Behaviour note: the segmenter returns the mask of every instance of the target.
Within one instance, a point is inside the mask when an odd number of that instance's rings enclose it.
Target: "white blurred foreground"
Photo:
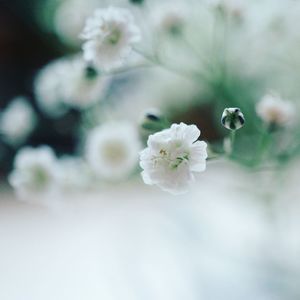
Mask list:
[[[10,195],[3,192],[0,197],[0,299],[7,300],[146,300],[181,300],[186,299],[225,300],[254,300],[300,299],[300,255],[299,214],[297,176],[298,165],[284,175],[284,180],[272,181],[269,173],[252,175],[223,163],[210,164],[207,171],[199,176],[198,185],[187,195],[175,197],[143,184],[140,180],[121,185],[104,187],[102,194],[69,195],[49,206],[18,202]],[[272,206],[262,202],[269,197],[273,202]],[[277,197],[272,196],[271,189]]]

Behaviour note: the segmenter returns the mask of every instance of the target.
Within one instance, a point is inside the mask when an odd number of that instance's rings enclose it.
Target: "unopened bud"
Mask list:
[[[243,114],[239,108],[225,108],[225,109],[222,115],[221,122],[224,127],[230,130],[237,130],[244,126],[245,122],[245,119]]]

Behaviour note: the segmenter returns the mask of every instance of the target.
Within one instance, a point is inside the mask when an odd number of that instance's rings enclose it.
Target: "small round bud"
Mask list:
[[[167,121],[166,120],[159,110],[155,109],[150,109],[144,113],[141,119],[140,123],[142,128],[149,131],[158,131],[164,129],[166,126]]]
[[[96,69],[91,65],[89,65],[85,67],[85,75],[87,79],[91,79],[91,80],[95,79],[98,75],[98,73]]]
[[[221,122],[224,127],[230,130],[237,130],[244,126],[245,120],[244,116],[240,109],[238,108],[225,108],[225,109],[222,115]]]
[[[142,5],[144,1],[145,0],[129,0],[129,2],[133,4]]]

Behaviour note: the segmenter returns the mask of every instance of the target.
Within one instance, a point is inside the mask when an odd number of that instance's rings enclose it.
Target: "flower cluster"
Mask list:
[[[222,157],[253,168],[260,168],[265,164],[277,166],[285,161],[290,161],[299,154],[300,144],[295,136],[300,129],[297,120],[297,105],[295,101],[283,100],[278,94],[286,95],[291,99],[297,99],[298,73],[293,67],[289,72],[269,57],[293,65],[293,57],[299,58],[297,44],[300,36],[293,25],[293,20],[299,21],[295,12],[300,8],[299,3],[270,5],[268,0],[248,2],[237,0],[177,1],[129,1],[67,0],[54,5],[53,30],[61,41],[71,47],[66,48],[66,55],[49,62],[35,74],[33,108],[25,98],[17,98],[0,113],[0,137],[9,149],[16,149],[15,163],[9,181],[20,194],[27,194],[35,191],[47,193],[56,189],[61,191],[97,187],[101,182],[114,183],[128,179],[140,173],[144,182],[173,194],[181,194],[187,192],[199,173],[205,171],[208,158]],[[28,139],[39,120],[34,110],[42,112],[40,116],[41,122],[53,119],[53,134],[60,134],[70,119],[75,116],[70,140],[78,142],[70,151],[56,151],[48,146],[16,148]],[[275,87],[277,93],[261,94]],[[199,140],[200,127],[206,141]],[[40,144],[45,144],[46,135]],[[279,37],[282,43],[275,43]],[[251,141],[253,148],[247,147]],[[222,126],[229,130],[221,130]]]
[[[62,116],[68,109],[68,107],[80,109],[88,108],[97,102],[101,100],[108,85],[108,79],[98,75],[95,70],[91,77],[91,73],[90,68],[79,55],[75,57],[71,57],[59,59],[51,63],[41,70],[37,76],[35,82],[35,90],[39,106],[45,113],[51,116]]]

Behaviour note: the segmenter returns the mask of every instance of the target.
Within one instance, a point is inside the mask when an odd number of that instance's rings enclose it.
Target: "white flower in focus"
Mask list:
[[[36,124],[36,117],[35,113],[32,108],[24,97],[18,97],[13,99],[6,109],[0,114],[0,136],[2,135],[4,139],[8,144],[16,146],[25,141],[28,136],[33,130]]]
[[[295,118],[295,107],[291,102],[283,100],[280,96],[273,94],[267,94],[262,98],[260,102],[257,103],[256,108],[257,115],[266,123],[271,124],[282,126],[292,124]]]
[[[146,184],[155,185],[159,186],[162,190],[167,191],[173,194],[181,194],[187,192],[189,186],[194,180],[194,172],[201,172],[206,169],[207,145],[204,141],[197,141],[200,135],[200,130],[194,125],[187,125],[183,123],[178,124],[173,124],[170,128],[149,136],[147,144],[148,147],[140,153],[140,165],[143,170],[142,175],[143,179]]]
[[[135,25],[132,14],[127,9],[110,7],[106,9],[99,9],[94,12],[93,16],[87,19],[85,27],[81,36],[85,40],[83,47],[84,56],[85,60],[92,63],[99,68],[106,69],[106,70],[121,65],[123,61],[129,54],[132,49],[133,44],[140,40],[140,29]]]
[[[35,82],[35,91],[40,108],[48,115],[52,117],[58,117],[67,112],[69,106],[80,109],[86,108],[101,100],[108,83],[107,79],[97,75],[96,72],[92,77],[88,73],[88,67],[84,61],[78,56],[68,58],[63,58],[53,61],[42,69],[37,76]]]
[[[66,0],[61,2],[57,9],[55,13],[54,21],[55,31],[62,41],[71,45],[79,46],[81,42],[79,36],[84,27],[85,21],[88,16],[101,4],[101,0]]]
[[[56,180],[57,165],[57,161],[55,155],[53,151],[50,147],[46,146],[42,146],[38,148],[25,147],[18,151],[14,161],[14,168],[12,172],[9,176],[9,182],[16,192],[22,196],[30,195],[36,193],[41,193],[45,194],[49,192],[54,188]]]
[[[137,130],[135,126],[128,122],[109,122],[94,129],[90,132],[87,138],[86,153],[87,161],[94,172],[99,176],[105,179],[112,180],[119,180],[128,176],[136,166],[138,161],[138,156],[140,149],[140,143]]]

